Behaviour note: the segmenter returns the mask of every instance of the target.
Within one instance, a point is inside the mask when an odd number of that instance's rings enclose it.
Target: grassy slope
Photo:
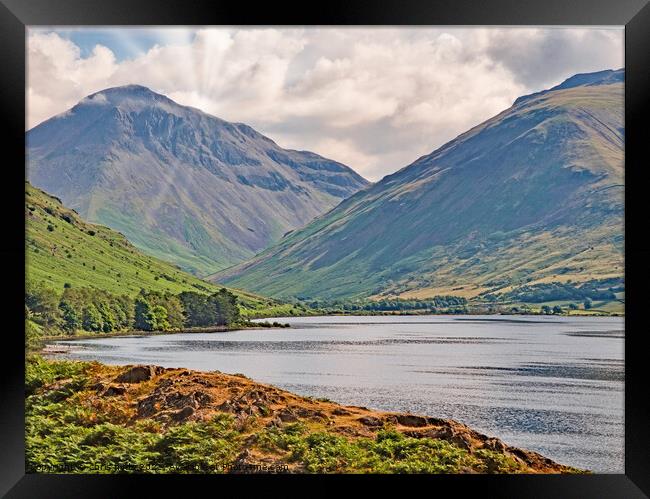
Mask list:
[[[623,237],[622,216],[623,194],[622,129],[622,90],[622,84],[582,87],[551,92],[508,110],[456,139],[437,151],[344,202],[303,229],[293,233],[251,261],[212,276],[232,285],[273,296],[336,298],[372,296],[428,297],[438,294],[461,294],[470,297],[485,291],[497,292],[512,286],[570,279],[576,282],[623,275]]]
[[[135,295],[141,289],[179,293],[183,291],[212,292],[218,290],[220,286],[203,281],[169,264],[144,254],[137,249],[121,234],[105,227],[84,222],[73,210],[68,209],[56,198],[26,183],[25,187],[26,203],[26,279],[42,283],[58,291],[63,291],[65,282],[77,287],[94,287],[117,294]],[[286,306],[250,293],[234,290],[243,304],[260,312],[285,310]]]
[[[224,241],[219,246],[210,238],[219,236],[214,234],[208,235],[203,227],[194,219],[185,217],[183,222],[188,233],[188,239],[196,246],[201,246],[201,253],[197,252],[170,237],[161,230],[143,225],[137,214],[131,213],[125,213],[118,207],[106,202],[93,213],[93,219],[99,220],[108,227],[118,227],[126,234],[130,234],[129,239],[132,244],[145,253],[167,262],[174,262],[182,268],[199,275],[211,272],[224,267],[232,260],[225,258],[224,254],[236,253],[238,260],[253,253],[239,249],[233,248],[231,243]],[[228,247],[228,251],[214,248],[219,247]]]

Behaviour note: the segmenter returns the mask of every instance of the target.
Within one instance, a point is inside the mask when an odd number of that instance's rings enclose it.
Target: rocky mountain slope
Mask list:
[[[307,298],[345,298],[377,295],[421,298],[439,294],[452,294],[470,297],[485,293],[502,293],[519,286],[552,281],[575,282],[623,276],[624,139],[623,70],[573,76],[555,88],[517,99],[513,106],[365,190],[355,194],[330,211],[250,261],[217,274],[214,278],[267,295]]]
[[[277,241],[287,232],[302,226],[369,183],[345,165],[305,151],[286,150],[245,124],[227,122],[190,107],[183,106],[142,86],[130,85],[103,90],[86,97],[71,109],[44,122],[27,132],[28,176],[32,184],[57,196],[87,220],[103,224],[121,232],[140,249],[199,274],[211,272],[244,260]]]

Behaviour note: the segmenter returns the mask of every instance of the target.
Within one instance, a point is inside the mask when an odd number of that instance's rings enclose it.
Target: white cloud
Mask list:
[[[80,48],[54,31],[30,30],[28,41],[28,124],[29,128],[57,113],[64,112],[87,95],[108,87],[133,83],[145,85],[176,100],[229,120],[247,123],[285,147],[311,150],[349,165],[373,181],[400,168],[475,125],[508,107],[518,95],[548,87],[575,73],[623,66],[623,30],[497,28],[356,28],[220,29],[189,31],[176,30],[146,52],[118,62],[110,48],[97,45],[87,57],[82,57]],[[119,36],[129,37],[129,31],[117,28]]]

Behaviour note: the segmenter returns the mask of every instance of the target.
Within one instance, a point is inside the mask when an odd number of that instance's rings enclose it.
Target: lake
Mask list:
[[[270,319],[290,323],[292,328],[249,330],[220,333],[196,333],[121,337],[64,341],[71,349],[64,357],[114,364],[148,363],[157,365],[244,374],[253,379],[304,395],[324,397],[340,403],[391,411],[408,412],[454,419],[484,433],[501,438],[506,443],[541,453],[561,463],[601,472],[624,473],[624,319],[615,317],[486,316],[329,316],[319,317]]]

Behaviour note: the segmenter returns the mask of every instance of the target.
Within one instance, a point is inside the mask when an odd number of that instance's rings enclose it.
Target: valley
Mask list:
[[[111,87],[93,94],[27,132],[28,179],[25,183],[27,467],[34,472],[108,472],[201,473],[238,472],[258,466],[290,473],[547,473],[622,472],[624,344],[624,184],[623,69],[572,76],[556,87],[517,98],[511,107],[372,185],[346,165],[306,151],[284,149],[246,124],[225,121],[138,85]]]

